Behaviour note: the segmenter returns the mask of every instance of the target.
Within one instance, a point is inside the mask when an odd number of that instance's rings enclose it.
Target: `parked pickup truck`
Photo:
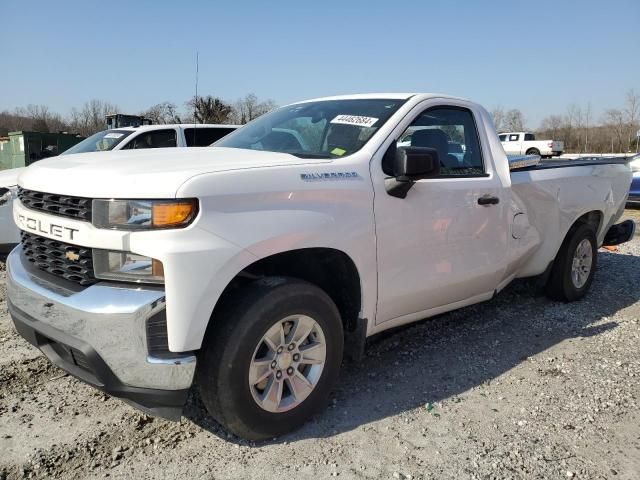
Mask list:
[[[237,129],[239,125],[205,124],[159,124],[157,125],[146,125],[135,127],[125,127],[101,131],[89,137],[62,153],[64,155],[93,152],[100,152],[133,149],[165,148],[178,147],[202,147],[209,146],[226,135]]]
[[[509,155],[538,155],[544,158],[549,158],[555,156],[560,156],[564,150],[564,144],[562,141],[548,140],[536,140],[535,135],[529,132],[510,132],[508,133],[500,133],[499,138],[505,151]]]
[[[379,94],[333,97],[297,103],[266,114],[207,149],[170,149],[75,155],[40,162],[21,173],[13,215],[23,238],[7,259],[8,307],[18,332],[57,365],[83,381],[155,415],[178,419],[190,387],[195,383],[210,414],[233,433],[248,439],[269,438],[295,429],[326,404],[344,357],[360,358],[368,335],[493,298],[515,278],[539,276],[549,297],[562,301],[575,301],[586,295],[594,278],[598,246],[626,242],[634,233],[634,222],[615,223],[622,214],[632,175],[625,161],[567,162],[525,166],[512,171],[487,111],[471,101],[431,94]],[[451,154],[451,142],[461,144],[462,160]],[[410,145],[397,145],[412,130]]]

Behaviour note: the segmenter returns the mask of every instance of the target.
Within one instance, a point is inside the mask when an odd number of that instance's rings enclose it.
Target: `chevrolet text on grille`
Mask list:
[[[74,240],[74,233],[76,233],[80,230],[69,227],[50,223],[48,225],[44,224],[44,229],[42,220],[27,217],[21,214],[16,217],[18,222],[18,226],[24,229],[45,234],[48,234],[58,238],[68,238],[63,234],[67,233],[70,240]]]

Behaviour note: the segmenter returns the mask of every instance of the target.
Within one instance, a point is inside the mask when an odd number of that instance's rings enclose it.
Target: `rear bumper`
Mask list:
[[[158,356],[150,355],[147,341],[147,323],[164,315],[165,305],[164,290],[157,288],[100,283],[84,289],[75,288],[32,267],[21,256],[22,247],[17,247],[7,258],[7,288],[9,310],[17,330],[24,338],[43,352],[50,361],[77,378],[107,393],[120,398],[151,414],[171,419],[179,419],[195,370],[195,355],[165,353]]]

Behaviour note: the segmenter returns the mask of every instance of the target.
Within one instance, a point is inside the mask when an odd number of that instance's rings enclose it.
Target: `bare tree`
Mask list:
[[[511,109],[505,113],[504,120],[504,130],[509,131],[521,131],[525,130],[525,125],[524,116],[519,109]]]
[[[16,115],[27,119],[23,127],[34,131],[43,132],[54,132],[66,129],[66,124],[59,114],[51,112],[48,106],[42,105],[36,105],[30,104],[23,108],[16,108]]]
[[[142,112],[142,115],[151,120],[155,124],[161,124],[182,123],[178,113],[176,105],[167,101],[155,105]]]
[[[585,116],[582,107],[576,104],[571,104],[568,108],[569,112],[568,116],[572,119],[572,126],[575,126],[575,139],[574,137],[575,149],[581,153],[583,153],[581,140],[582,136],[585,126]]]
[[[277,104],[273,100],[269,99],[261,102],[255,94],[251,93],[239,100],[234,104],[232,116],[232,122],[239,124],[244,124],[276,108]]]
[[[604,123],[611,128],[611,148],[612,152],[616,151],[614,145],[614,140],[616,140],[619,151],[625,151],[624,145],[625,141],[625,135],[626,125],[624,113],[618,109],[608,109],[604,115]]]
[[[584,130],[585,144],[584,151],[587,152],[589,151],[589,134],[591,118],[591,104],[589,101],[584,111]]]
[[[501,106],[497,106],[491,111],[492,119],[493,117],[494,126],[497,132],[501,132],[503,129],[503,127],[505,116],[504,108]]]
[[[579,118],[581,115],[581,111],[579,106],[573,103],[567,106],[567,112],[565,118],[565,126],[564,130],[565,144],[569,149],[574,150],[579,150],[579,141],[575,141],[575,131],[577,127],[579,122]]]
[[[21,131],[26,130],[42,132],[53,132],[62,131],[67,129],[66,123],[60,115],[50,111],[48,107],[44,105],[34,105],[30,104],[23,108],[16,108],[13,113],[6,111],[0,112],[0,135],[5,135],[10,131]]]
[[[560,134],[564,124],[564,118],[560,115],[551,115],[544,118],[541,123],[540,131],[548,132],[552,138],[557,138]]]
[[[91,135],[106,128],[106,115],[117,112],[118,108],[115,105],[105,101],[95,99],[85,103],[81,109],[72,108],[69,119],[69,123],[72,130],[85,136]]]
[[[229,122],[232,111],[232,107],[219,98],[208,95],[204,97],[195,97],[188,101],[187,105],[193,112],[196,123],[212,123],[223,124]]]
[[[21,109],[17,109],[21,115],[31,119],[31,125],[29,129],[40,132],[50,132],[48,121],[50,115],[48,106],[42,105],[36,105],[30,104],[26,107]]]
[[[13,112],[6,111],[0,112],[0,136],[4,136],[13,131],[29,130],[31,129],[32,121],[20,113],[20,109],[17,109]]]
[[[638,130],[640,113],[640,95],[636,94],[632,88],[626,95],[626,107],[624,111],[628,123],[627,144],[625,151],[631,148],[632,140],[633,137]],[[636,150],[637,148],[637,140],[636,142]]]

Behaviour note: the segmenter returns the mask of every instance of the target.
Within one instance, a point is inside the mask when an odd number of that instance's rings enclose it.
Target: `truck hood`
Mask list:
[[[324,163],[330,163],[330,159],[302,159],[289,154],[218,147],[204,148],[172,148],[131,151],[97,152],[62,156],[37,162],[24,171],[18,182],[20,186],[31,190],[93,198],[173,198],[181,185],[192,177],[203,174],[235,170]]]
[[[26,166],[21,168],[17,168],[6,170],[0,171],[0,188],[5,188],[15,186],[18,184],[18,177],[20,173],[26,169]]]

